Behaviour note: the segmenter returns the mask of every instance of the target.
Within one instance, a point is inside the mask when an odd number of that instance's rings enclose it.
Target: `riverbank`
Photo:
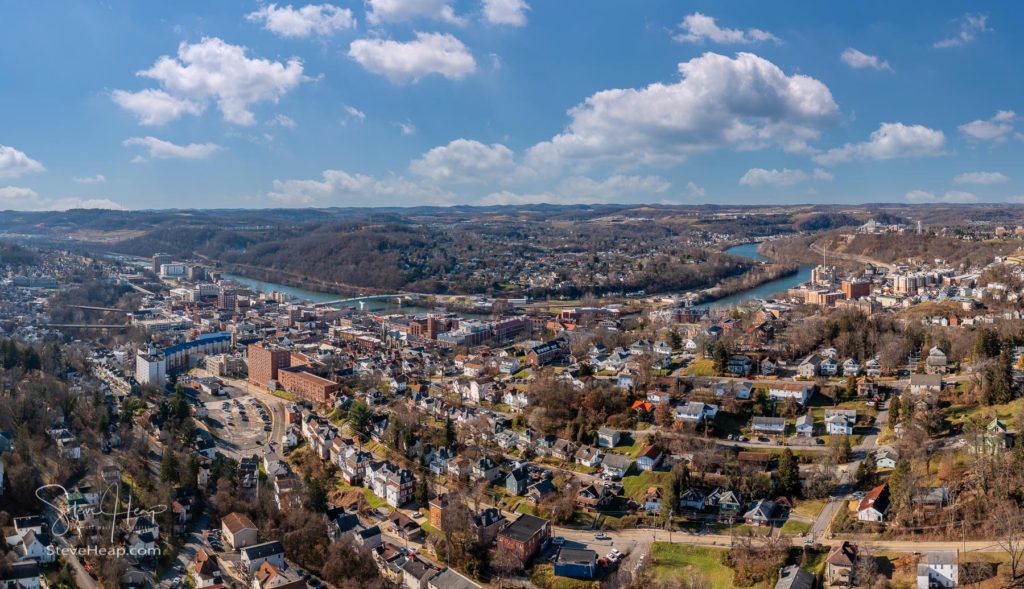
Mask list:
[[[784,263],[777,263],[761,253],[761,248],[766,242],[756,242],[732,246],[723,252],[760,263],[742,276],[724,280],[720,284],[696,293],[695,305],[702,307],[725,307],[738,305],[753,299],[768,298],[778,293],[786,291],[810,279],[811,266],[806,264]]]

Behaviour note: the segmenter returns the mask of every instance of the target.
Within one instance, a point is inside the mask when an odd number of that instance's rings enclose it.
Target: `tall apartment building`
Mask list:
[[[270,380],[277,380],[279,376],[279,369],[290,367],[291,353],[287,349],[262,342],[248,345],[247,352],[248,376],[249,383],[266,388]]]
[[[161,253],[155,253],[152,258],[152,272],[158,274],[159,274],[162,265],[171,263],[173,260],[171,254]]]
[[[324,403],[340,390],[340,385],[330,380],[309,372],[302,367],[291,367],[278,369],[278,379],[282,387],[288,392],[299,395],[314,403]]]
[[[843,280],[841,286],[844,297],[849,300],[855,300],[870,295],[871,289],[871,284],[869,281],[861,279],[855,279],[853,280]]]

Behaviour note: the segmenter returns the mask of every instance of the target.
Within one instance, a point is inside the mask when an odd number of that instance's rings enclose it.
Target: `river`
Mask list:
[[[257,292],[268,293],[276,291],[301,300],[319,303],[347,298],[351,295],[313,291],[254,279],[238,275],[223,273],[221,277],[241,284]],[[388,310],[396,312],[410,314],[433,311],[433,308],[407,304],[400,306],[395,302],[388,300],[373,299],[363,301],[363,309],[375,312]],[[354,302],[349,305],[358,308],[359,302]]]
[[[807,264],[800,264],[797,273],[770,281],[749,289],[712,301],[706,302],[696,306],[710,308],[732,306],[738,305],[753,299],[763,299],[797,286],[810,280],[812,266]],[[758,261],[768,261],[769,259],[757,252],[758,243],[749,243],[728,248],[725,253]]]
[[[797,273],[764,283],[756,287],[715,300],[702,303],[696,306],[710,308],[732,306],[738,305],[753,299],[764,299],[810,280],[812,266],[801,263]],[[269,293],[274,291],[281,292],[295,298],[313,302],[325,302],[347,297],[343,295],[313,291],[254,279],[232,274],[222,274],[223,278],[230,279],[246,286],[257,292]],[[377,312],[387,310],[404,313],[416,313],[433,311],[432,308],[413,305],[398,306],[394,301],[384,300],[369,300],[364,302],[364,310]],[[769,260],[757,252],[758,243],[749,243],[727,248],[726,253],[760,262]],[[358,306],[358,302],[351,305]]]

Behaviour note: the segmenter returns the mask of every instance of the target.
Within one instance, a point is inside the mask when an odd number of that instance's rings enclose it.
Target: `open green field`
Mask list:
[[[714,376],[715,374],[712,359],[699,358],[701,359],[695,359],[684,369],[683,374],[687,376]]]
[[[688,579],[691,573],[695,571],[708,583],[711,589],[733,589],[733,571],[722,564],[721,557],[726,550],[686,545],[655,542],[652,546],[651,552],[654,575],[660,580],[679,580]]]
[[[629,498],[641,501],[645,498],[647,489],[653,486],[661,488],[664,492],[670,482],[671,473],[665,472],[642,471],[636,475],[623,477],[622,482],[624,495]]]

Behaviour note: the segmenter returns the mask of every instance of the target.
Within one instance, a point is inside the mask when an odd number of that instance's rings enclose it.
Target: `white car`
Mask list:
[[[563,545],[565,541],[564,537],[559,536],[555,536],[551,538],[551,543],[556,546],[561,546]]]
[[[614,552],[609,552],[606,556],[606,557],[610,562],[615,563],[620,559],[620,555],[619,555]]]

